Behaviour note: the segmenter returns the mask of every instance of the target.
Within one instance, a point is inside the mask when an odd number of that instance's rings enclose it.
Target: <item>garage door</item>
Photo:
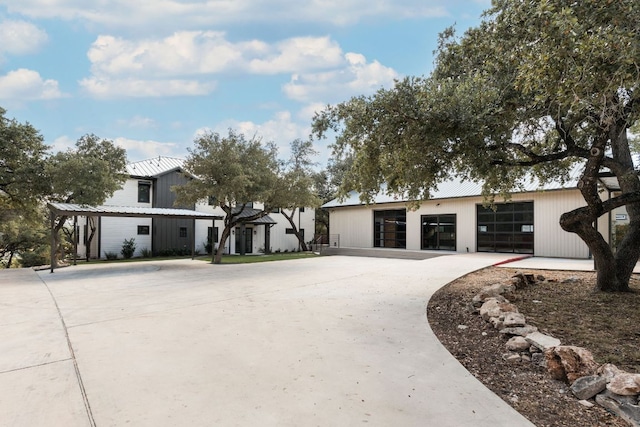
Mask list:
[[[533,202],[516,202],[512,203],[497,204],[494,210],[477,205],[477,252],[521,253],[534,254],[534,225]]]

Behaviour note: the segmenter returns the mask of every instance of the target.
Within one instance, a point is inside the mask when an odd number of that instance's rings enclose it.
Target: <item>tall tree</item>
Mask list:
[[[49,191],[48,181],[44,175],[48,147],[44,144],[42,135],[29,123],[22,124],[13,119],[9,119],[5,117],[6,110],[0,108],[0,221],[4,213],[18,209],[23,213],[27,210],[34,212],[42,199]]]
[[[638,119],[640,112],[638,101],[640,87],[640,3],[634,0],[572,2],[564,0],[528,1],[495,0],[478,27],[470,29],[459,39],[451,28],[441,35],[434,72],[426,78],[405,78],[389,90],[382,90],[371,97],[359,97],[327,109],[314,119],[314,130],[320,137],[329,129],[337,130],[336,152],[353,152],[354,164],[347,174],[343,190],[357,189],[369,199],[385,181],[389,192],[406,194],[415,199],[426,198],[438,183],[453,175],[484,182],[485,195],[507,194],[533,175],[542,182],[567,180],[572,170],[581,168],[578,186],[587,206],[561,215],[560,224],[564,230],[575,233],[589,246],[597,265],[597,289],[607,291],[627,291],[630,275],[640,255],[640,181],[633,164],[627,131]],[[615,254],[594,225],[599,217],[620,206],[626,206],[630,220],[629,231]],[[614,173],[620,185],[620,195],[603,201],[598,193],[598,175],[605,170]]]
[[[126,150],[116,146],[111,140],[102,139],[92,134],[87,134],[78,139],[75,145],[75,149],[59,152],[47,160],[46,171],[51,187],[50,201],[86,205],[100,205],[116,191],[121,188],[127,178],[125,171],[126,165]],[[65,225],[69,217],[63,216],[57,219],[54,230],[55,248],[60,248],[59,232]]]
[[[296,214],[300,214],[301,208],[308,207],[315,208],[320,205],[320,200],[316,193],[312,157],[317,154],[311,141],[304,141],[297,139],[290,144],[291,158],[284,164],[278,180],[277,189],[274,193],[271,202],[281,209],[281,213],[288,221],[299,242],[299,246],[302,251],[307,251],[308,249],[303,232],[295,222]]]
[[[204,133],[195,139],[193,148],[188,149],[189,154],[184,164],[186,171],[196,178],[184,185],[172,187],[177,196],[176,205],[191,205],[203,200],[211,200],[225,212],[224,227],[217,251],[212,251],[212,262],[217,264],[221,263],[224,248],[232,230],[243,222],[249,222],[268,215],[268,210],[259,210],[247,215],[249,202],[261,202],[268,206],[273,206],[272,200],[278,177],[277,176],[278,165],[275,147],[262,145],[260,140],[255,138],[248,140],[241,134],[230,129],[226,137],[214,132]]]

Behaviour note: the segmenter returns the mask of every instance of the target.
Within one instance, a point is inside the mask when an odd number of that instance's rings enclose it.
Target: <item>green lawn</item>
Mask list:
[[[255,255],[223,255],[222,260],[222,264],[238,264],[253,263],[298,259],[307,258],[318,256],[311,252],[290,252],[288,253],[279,253]],[[203,257],[198,255],[197,259],[211,262],[211,257],[209,256]]]

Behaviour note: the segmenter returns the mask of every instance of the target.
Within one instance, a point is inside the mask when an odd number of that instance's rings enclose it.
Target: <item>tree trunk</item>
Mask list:
[[[95,224],[95,220],[94,217],[87,217],[87,223],[89,230],[90,228],[90,233],[86,240],[86,261],[89,262],[91,253],[91,244],[95,234],[97,228]]]
[[[6,268],[9,269],[11,267],[12,261],[14,255],[14,251],[10,251],[10,255]]]
[[[301,232],[298,229],[293,219],[295,213],[298,208],[294,208],[292,211],[290,216],[285,213],[284,209],[280,212],[283,214],[290,224],[299,242],[300,247],[302,251],[308,251],[308,248],[305,242]]]
[[[223,230],[217,250],[213,251],[214,255],[212,257],[212,264],[220,264],[222,259],[226,242],[229,237],[231,228],[231,224],[225,224],[225,228]]]
[[[614,255],[612,249],[600,233],[596,230],[592,224],[597,218],[592,221],[575,218],[582,215],[585,208],[580,208],[573,211],[566,213],[561,216],[560,225],[566,231],[576,233],[588,246],[594,258],[597,276],[595,290],[607,292],[626,292],[630,291],[629,284],[629,277],[625,278],[622,271],[618,270],[618,261]],[[637,260],[637,258],[633,260],[634,267]]]
[[[68,218],[67,216],[63,216],[59,218],[58,222],[54,228],[54,248],[52,248],[57,256],[54,256],[52,262],[54,263],[54,267],[58,267],[58,257],[60,260],[64,259],[64,248],[63,248],[60,240],[60,236],[59,232],[64,226]]]

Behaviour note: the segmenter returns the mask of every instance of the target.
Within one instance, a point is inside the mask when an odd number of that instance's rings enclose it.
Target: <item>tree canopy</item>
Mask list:
[[[633,0],[575,2],[562,0],[522,1],[495,0],[478,27],[469,29],[459,38],[451,27],[441,34],[433,73],[425,77],[409,77],[369,97],[360,96],[326,109],[315,117],[313,125],[315,134],[322,137],[330,128],[338,132],[334,147],[336,156],[353,155],[353,165],[343,181],[342,192],[356,189],[366,199],[378,192],[384,183],[392,193],[403,193],[414,199],[425,199],[438,184],[454,175],[484,183],[485,195],[508,194],[533,177],[542,182],[567,180],[575,167],[582,171],[578,186],[587,206],[562,215],[560,222],[563,229],[577,234],[589,246],[598,266],[598,288],[602,290],[627,290],[632,269],[640,255],[640,182],[632,160],[627,130],[638,121],[640,110],[638,103],[640,79],[640,3]],[[624,204],[631,222],[627,235],[614,255],[605,239],[593,225],[597,218]],[[598,185],[599,173],[609,171],[617,177],[622,192],[609,200],[601,200]]]
[[[3,214],[16,209],[33,212],[38,202],[49,192],[48,181],[45,176],[45,160],[48,154],[49,147],[45,145],[43,138],[37,129],[28,123],[20,123],[13,119],[9,119],[5,117],[6,110],[0,108],[0,220],[2,220]]]
[[[295,221],[295,213],[300,212],[300,208],[307,207],[319,207],[320,200],[315,190],[315,183],[313,169],[314,163],[312,159],[317,153],[313,148],[312,141],[297,139],[290,143],[291,158],[282,165],[278,178],[278,182],[271,201],[273,207],[281,207],[281,213],[288,221],[299,242],[300,249],[304,251],[308,250],[304,236]]]
[[[193,148],[188,149],[189,153],[184,164],[186,171],[195,178],[183,185],[172,187],[177,196],[176,203],[180,205],[192,205],[199,201],[208,199],[225,212],[224,229],[220,238],[219,249],[214,255],[213,263],[220,263],[224,247],[232,229],[242,222],[255,220],[268,214],[268,210],[260,210],[246,216],[246,210],[250,202],[261,202],[268,206],[273,206],[274,189],[277,188],[278,176],[278,161],[275,147],[271,145],[263,146],[258,138],[247,139],[241,134],[229,129],[228,135],[224,136],[213,132],[204,133],[195,139]]]

